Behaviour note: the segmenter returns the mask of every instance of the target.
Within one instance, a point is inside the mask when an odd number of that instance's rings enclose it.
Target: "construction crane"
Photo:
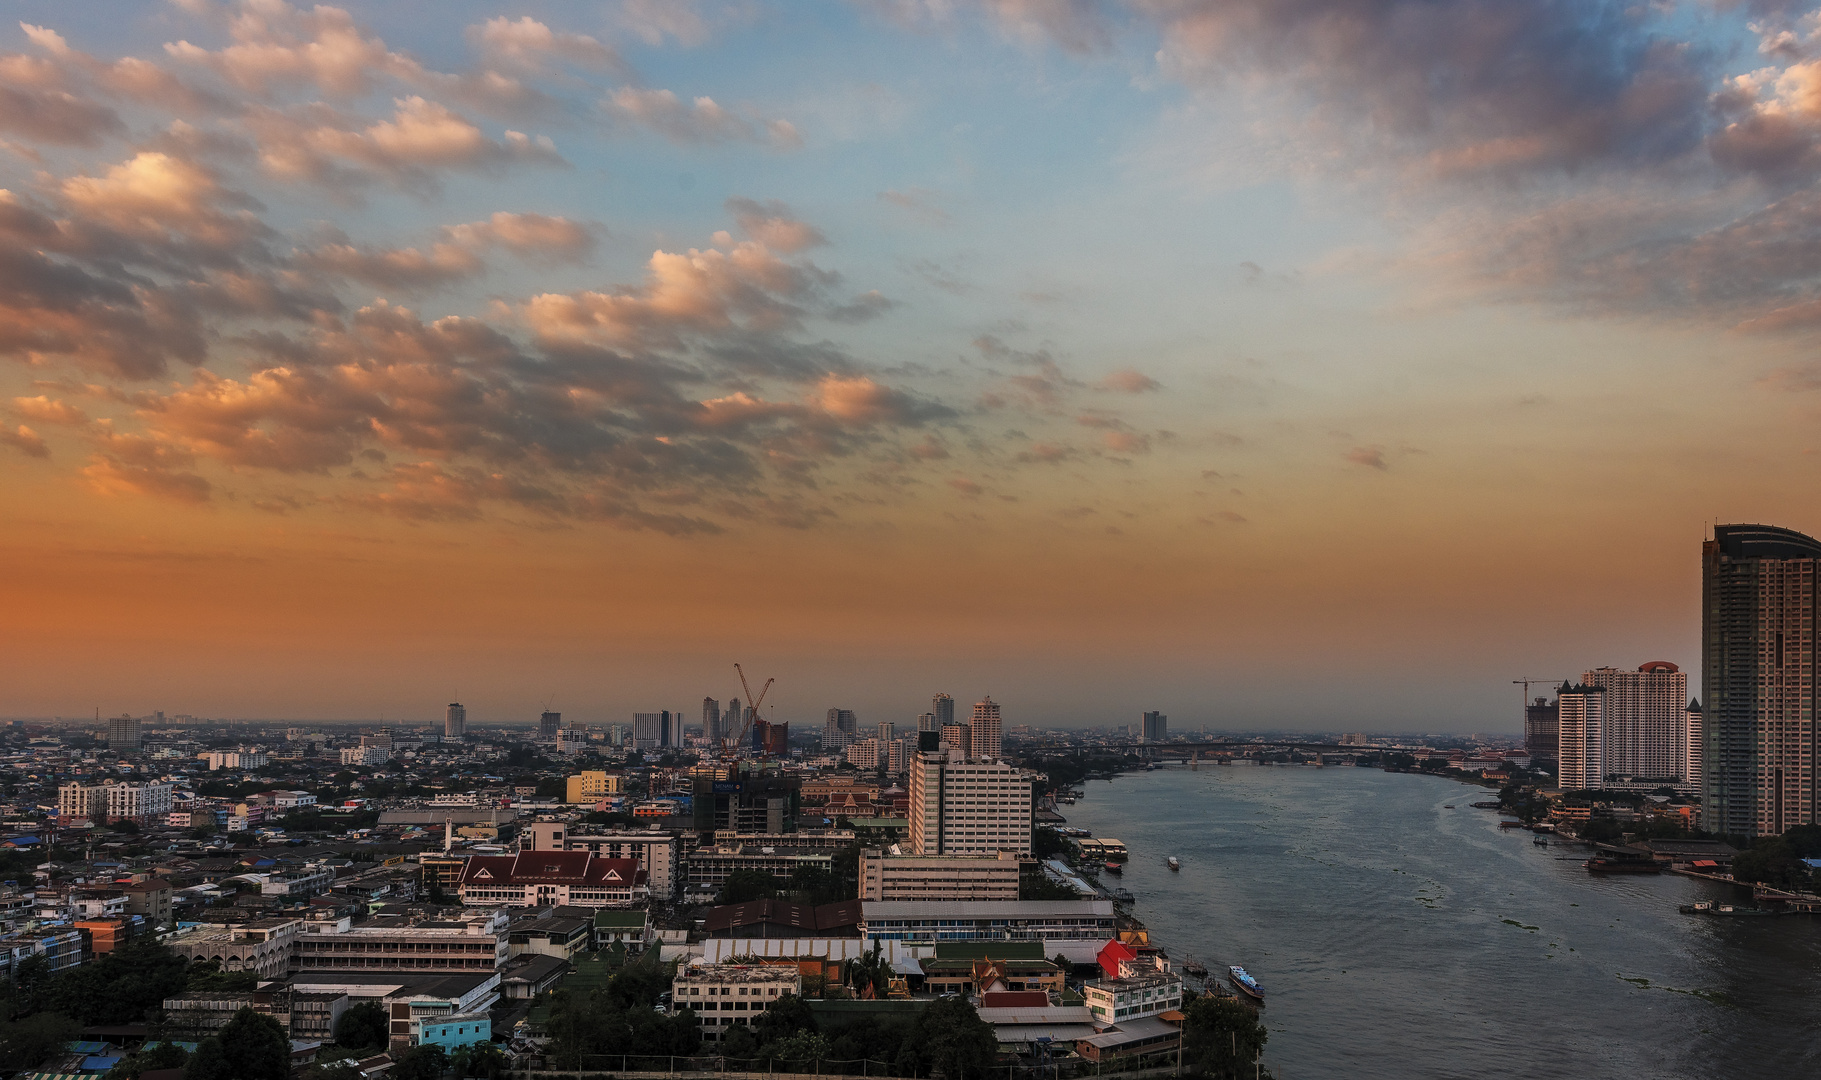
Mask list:
[[[1564,680],[1524,678],[1512,681],[1513,685],[1522,685],[1524,689],[1524,696],[1523,703],[1527,707],[1531,704],[1530,689],[1531,684],[1546,684],[1554,685]]]
[[[730,758],[737,755],[738,748],[745,744],[753,724],[759,716],[759,708],[776,678],[769,678],[755,699],[751,691],[740,664],[736,662],[734,666],[748,701],[746,710],[750,718],[742,718],[742,729],[730,749],[724,742],[723,750]]]

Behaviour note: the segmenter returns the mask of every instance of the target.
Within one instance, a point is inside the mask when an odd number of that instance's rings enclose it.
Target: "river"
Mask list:
[[[1468,806],[1493,797],[1487,789],[1439,778],[1353,767],[1176,766],[1082,785],[1086,798],[1060,809],[1070,823],[1127,843],[1131,855],[1121,883],[1136,895],[1135,914],[1178,961],[1191,953],[1217,971],[1242,963],[1267,987],[1265,1063],[1286,1080],[1338,1077],[1395,1080],[1507,1077],[1640,1080],[1821,1077],[1821,917],[1719,918],[1681,915],[1676,906],[1702,899],[1735,902],[1733,887],[1673,875],[1591,875],[1580,866],[1580,848],[1534,846],[1529,831],[1498,829],[1498,813]],[[1179,873],[1166,868],[1170,854],[1183,862]]]

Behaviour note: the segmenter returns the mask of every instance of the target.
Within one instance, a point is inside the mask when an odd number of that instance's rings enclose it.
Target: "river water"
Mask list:
[[[1287,1080],[1327,1077],[1406,1080],[1506,1077],[1640,1080],[1821,1077],[1821,917],[1719,918],[1681,915],[1677,904],[1742,899],[1732,887],[1673,875],[1591,875],[1581,867],[1579,849],[1535,846],[1529,831],[1498,829],[1498,813],[1468,806],[1493,797],[1489,790],[1444,779],[1372,769],[1203,765],[1198,771],[1175,767],[1084,784],[1085,799],[1060,809],[1070,823],[1127,843],[1131,857],[1122,878],[1103,878],[1136,894],[1135,914],[1178,961],[1190,953],[1223,974],[1226,964],[1244,964],[1266,987],[1267,1064]],[[1180,873],[1164,865],[1169,854],[1182,859]]]

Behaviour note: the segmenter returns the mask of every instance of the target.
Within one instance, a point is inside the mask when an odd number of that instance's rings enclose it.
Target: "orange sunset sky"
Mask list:
[[[1008,724],[1123,724],[1154,708],[1183,728],[1513,732],[1522,723],[1514,680],[1662,659],[1697,667],[1699,543],[1716,518],[1819,531],[1821,26],[1805,4],[1269,2],[391,4],[338,8],[190,1],[113,9],[17,2],[0,47],[0,716],[171,713],[255,718],[431,720],[459,693],[473,722],[529,721],[546,703],[587,724],[740,695],[731,664],[777,680],[775,719],[814,725],[831,705],[905,723],[938,691],[1002,701]]]

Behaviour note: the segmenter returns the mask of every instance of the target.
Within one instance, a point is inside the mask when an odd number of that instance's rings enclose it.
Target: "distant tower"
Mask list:
[[[1159,711],[1141,712],[1141,740],[1146,743],[1162,743],[1168,741],[1168,727],[1167,716]]]
[[[935,714],[931,711],[918,715],[918,725],[917,730],[920,732],[937,730],[938,724]]]
[[[107,741],[110,750],[131,752],[140,750],[140,722],[126,713],[119,717],[109,719]]]
[[[981,759],[998,759],[1001,755],[1001,723],[1000,706],[988,696],[974,705],[971,726],[972,756]]]
[[[1559,771],[1558,785],[1562,792],[1604,788],[1607,771],[1604,743],[1606,691],[1599,686],[1574,685],[1564,682],[1557,694]]]
[[[721,725],[721,713],[719,701],[705,696],[702,708],[703,733],[712,745],[718,745],[722,736]]]
[[[539,733],[541,738],[556,738],[561,729],[561,712],[543,711],[540,717]]]
[[[932,711],[935,718],[935,728],[951,725],[955,722],[954,700],[951,695],[944,693],[937,693],[932,700]]]
[[[1525,747],[1533,762],[1549,761],[1553,762],[1558,759],[1559,733],[1558,707],[1545,696],[1539,696],[1525,709]]]
[[[465,734],[466,713],[465,709],[460,703],[450,703],[447,707],[444,736],[451,739],[461,739]]]

